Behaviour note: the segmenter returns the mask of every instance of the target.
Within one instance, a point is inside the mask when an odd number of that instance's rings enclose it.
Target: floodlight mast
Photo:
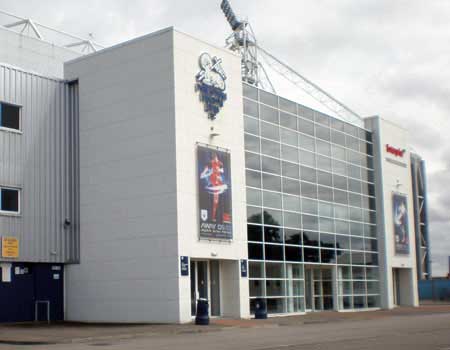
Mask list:
[[[242,59],[241,61],[242,79],[245,82],[251,85],[257,86],[276,92],[266,73],[264,68],[261,69],[267,82],[267,86],[261,81],[259,71],[261,67],[258,58],[258,49],[255,35],[249,22],[245,20],[239,20],[232,9],[228,0],[222,0],[221,4],[221,8],[233,32],[230,35],[226,40],[226,46],[231,50],[240,54]]]
[[[344,104],[325,91],[308,79],[258,45],[255,35],[250,24],[247,20],[239,20],[232,9],[228,0],[222,0],[221,4],[221,8],[233,32],[226,40],[226,45],[230,50],[240,53],[242,59],[241,63],[242,67],[242,80],[247,83],[261,88],[276,93],[275,89],[263,65],[258,58],[262,57],[268,66],[283,77],[288,81],[308,94],[337,116],[346,121],[360,126],[364,125],[363,118]]]

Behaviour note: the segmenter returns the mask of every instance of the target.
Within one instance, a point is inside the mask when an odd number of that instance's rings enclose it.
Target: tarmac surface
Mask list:
[[[271,318],[267,320],[242,320],[222,319],[212,320],[211,326],[197,326],[193,324],[177,325],[120,325],[64,323],[50,325],[42,324],[0,325],[0,350],[45,349],[52,350],[123,349],[135,350],[181,349],[185,350],[212,349],[286,350],[357,349],[409,350],[422,349],[450,350],[450,305],[425,305],[418,308],[400,308],[390,311],[377,311],[350,313],[324,312],[297,316]]]

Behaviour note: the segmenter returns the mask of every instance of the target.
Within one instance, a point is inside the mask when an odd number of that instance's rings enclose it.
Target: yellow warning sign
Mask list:
[[[19,256],[19,241],[17,238],[11,237],[2,237],[2,257],[5,258],[18,258]]]

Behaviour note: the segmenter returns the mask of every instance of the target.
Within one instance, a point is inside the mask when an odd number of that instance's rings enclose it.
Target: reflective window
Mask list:
[[[297,133],[293,131],[286,129],[282,128],[280,129],[281,135],[281,142],[284,143],[288,144],[292,146],[297,147],[298,145],[297,141],[298,141]]]
[[[278,115],[278,110],[262,105],[260,105],[260,117],[261,119],[272,123],[279,124]]]
[[[313,136],[314,136],[314,125],[313,123],[306,120],[300,118],[298,121],[298,127],[300,132],[306,134]]]
[[[272,141],[266,140],[261,140],[261,152],[265,154],[269,155],[273,157],[280,158],[280,144]]]
[[[259,153],[260,151],[260,138],[247,134],[245,134],[244,137],[245,145],[245,149],[251,151]]]
[[[302,180],[315,183],[316,181],[317,183],[317,173],[315,169],[303,166],[301,166],[300,169],[301,180]]]
[[[258,113],[258,105],[256,102],[246,99],[245,98],[243,102],[244,110],[244,114],[255,117],[257,118],[259,114]]]
[[[298,179],[299,177],[299,165],[292,163],[283,161],[282,164],[282,172],[283,176],[292,177],[290,178]]]
[[[263,186],[261,186],[265,189],[274,191],[281,192],[281,178],[278,176],[271,175],[267,174],[262,174],[263,183],[262,181]]]
[[[259,155],[254,153],[246,152],[245,155],[245,162],[246,168],[254,169],[256,170],[260,170],[261,167],[260,162],[260,157]]]
[[[259,121],[256,119],[248,117],[244,117],[244,128],[245,132],[251,133],[257,135],[259,135]]]
[[[313,152],[315,151],[315,142],[314,138],[311,137],[306,135],[301,134],[300,133],[298,138],[299,140],[299,147]]]
[[[262,157],[262,171],[276,174],[280,174],[281,172],[280,165],[280,161],[277,159],[269,157],[263,156]]]
[[[283,127],[289,128],[295,130],[297,130],[297,117],[294,116],[287,113],[281,112],[280,113],[280,125],[285,126]]]
[[[276,108],[278,107],[278,97],[275,95],[262,90],[259,90],[259,94],[260,102],[272,106]]]
[[[262,122],[261,123],[261,136],[267,138],[277,141],[281,140],[280,139],[279,131],[279,127],[268,123]]]

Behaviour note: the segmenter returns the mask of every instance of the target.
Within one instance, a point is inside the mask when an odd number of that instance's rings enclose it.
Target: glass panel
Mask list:
[[[266,280],[266,295],[269,296],[284,296],[285,294],[285,281],[277,280]]]
[[[298,138],[299,140],[299,147],[314,152],[315,150],[315,142],[314,138],[311,137],[306,135],[301,134],[300,133]]]
[[[261,173],[259,172],[254,171],[246,170],[246,182],[247,186],[255,187],[260,188],[261,186]]]
[[[259,171],[261,167],[260,161],[260,157],[259,155],[254,153],[246,152],[245,155],[245,162],[246,168],[254,169]]]
[[[301,232],[300,230],[288,229],[284,229],[285,241],[286,244],[292,244],[301,245]]]
[[[257,119],[246,117],[244,117],[244,128],[245,132],[251,133],[257,135],[259,135],[259,122]]]
[[[274,245],[266,244],[265,247],[265,259],[267,260],[282,261],[283,259],[283,246],[281,245]]]
[[[250,223],[262,223],[262,209],[257,207],[255,207],[247,206],[247,222]]]
[[[272,106],[276,108],[278,108],[278,97],[275,95],[267,92],[263,90],[259,90],[259,94],[260,102]]]
[[[283,298],[269,298],[266,300],[267,304],[267,312],[270,314],[274,314],[281,313],[285,312],[285,299]]]
[[[292,163],[283,161],[282,164],[282,172],[283,176],[292,177],[290,178],[298,179],[299,177],[299,165]]]
[[[303,241],[305,246],[318,246],[319,244],[319,233],[315,232],[304,232],[303,235]]]
[[[298,261],[298,262],[302,261],[302,249],[301,247],[285,246],[285,260],[288,261]]]
[[[247,204],[258,206],[261,206],[262,203],[261,198],[261,191],[256,189],[248,188],[246,189],[247,195]]]
[[[298,140],[297,133],[294,131],[282,128],[280,129],[281,137],[281,142],[284,143],[297,147],[298,145]]]
[[[281,178],[278,176],[276,176],[262,173],[263,183],[263,188],[269,190],[280,192],[281,192]]]
[[[257,101],[258,99],[258,91],[255,87],[245,84],[243,84],[243,94],[244,96],[252,99]]]
[[[261,136],[263,137],[277,141],[281,140],[280,139],[279,131],[279,127],[268,123],[262,122],[261,123]]]
[[[300,209],[300,201],[299,197],[293,196],[283,195],[283,204],[284,210],[298,211],[299,213]]]
[[[264,296],[263,285],[263,281],[257,280],[249,280],[249,285],[250,297],[260,297]]]
[[[264,236],[265,242],[272,243],[283,243],[282,230],[280,227],[273,227],[265,226],[264,229]]]
[[[266,278],[285,278],[284,264],[282,263],[272,263],[268,262],[267,264],[266,262]]]
[[[279,105],[280,109],[295,114],[297,113],[297,107],[296,103],[290,101],[286,99],[280,97],[279,100]]]
[[[280,125],[295,130],[297,130],[297,117],[291,115],[283,112],[280,112]]]
[[[263,278],[264,276],[264,263],[260,262],[254,262],[250,261],[249,264],[249,277],[252,278]]]
[[[263,156],[262,157],[262,171],[271,173],[278,174],[278,176],[281,172],[280,165],[280,161],[277,159],[269,157]]]
[[[264,215],[264,224],[267,225],[277,226],[281,226],[282,221],[281,217],[282,219],[281,211],[269,209],[264,209],[263,213]]]
[[[244,108],[244,114],[251,116],[258,117],[258,105],[256,102],[246,99],[245,98],[243,102]]]
[[[283,191],[286,193],[294,195],[299,195],[300,193],[300,185],[299,181],[295,180],[292,180],[287,178],[283,178]]]
[[[300,169],[301,180],[302,180],[315,183],[317,182],[317,173],[315,169],[303,166],[301,166]]]
[[[247,134],[245,134],[244,137],[245,145],[245,149],[251,151],[259,153],[260,151],[260,138],[258,137]]]
[[[248,255],[249,259],[256,260],[263,260],[263,246],[262,244],[252,243],[248,243]]]
[[[272,141],[266,140],[261,140],[261,152],[268,155],[276,158],[280,158],[280,144]]]
[[[262,105],[260,105],[260,118],[263,120],[273,123],[277,124],[279,123],[278,116],[278,110]]]
[[[263,234],[262,236],[263,229],[262,231],[262,226],[252,225],[247,225],[247,229],[248,239],[249,241],[253,241],[262,242]]]

